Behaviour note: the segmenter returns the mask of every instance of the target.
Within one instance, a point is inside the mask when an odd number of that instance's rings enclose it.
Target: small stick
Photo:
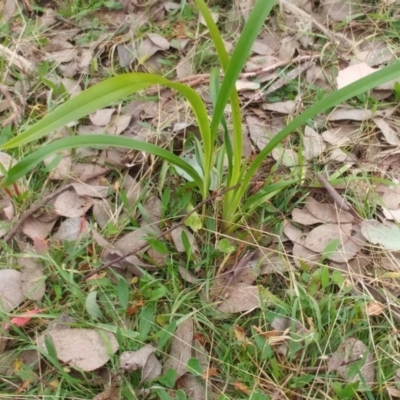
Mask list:
[[[212,195],[198,204],[176,224],[171,227],[155,237],[156,241],[166,236],[179,227],[183,226],[186,220],[194,213],[198,210],[205,204],[222,195],[240,186],[240,183]],[[133,250],[126,253],[113,260],[106,263],[84,276],[83,281],[87,281],[91,277],[98,273],[123,260],[128,257],[137,253],[148,247],[148,242],[143,245],[138,247]]]
[[[343,210],[351,213],[355,213],[354,212],[351,206],[333,187],[322,174],[318,173],[317,177],[319,181],[326,190],[333,200],[338,207]]]

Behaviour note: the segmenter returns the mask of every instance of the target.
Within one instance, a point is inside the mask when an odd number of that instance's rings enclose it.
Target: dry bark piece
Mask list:
[[[52,330],[43,335],[38,338],[38,345],[46,352],[45,340],[45,336],[49,336],[53,343],[57,353],[57,358],[68,365],[77,367],[85,371],[93,371],[101,367],[110,360],[110,356],[118,350],[118,343],[115,337],[111,332],[105,331],[100,334],[98,330],[92,329],[68,329]]]
[[[192,319],[188,318],[181,323],[177,328],[171,342],[171,348],[170,352],[169,357],[165,363],[163,369],[164,372],[171,368],[175,370],[177,374],[177,379],[184,375],[187,371],[186,367],[189,360],[192,356],[192,346],[194,330],[194,325]]]

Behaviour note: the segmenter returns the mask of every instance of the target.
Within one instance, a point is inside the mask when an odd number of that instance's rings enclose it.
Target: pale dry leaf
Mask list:
[[[180,276],[187,282],[192,284],[196,284],[199,282],[195,275],[186,268],[182,266],[179,266],[178,269]]]
[[[357,63],[359,64],[354,64],[342,70],[340,70],[336,79],[338,90],[356,81],[373,73],[377,71],[377,69],[371,68],[368,64],[364,63]]]
[[[69,95],[72,97],[74,97],[81,93],[83,91],[82,90],[78,81],[72,79],[66,78],[61,78],[60,81]]]
[[[259,292],[258,287],[239,282],[235,285],[232,286],[229,297],[221,302],[217,307],[220,312],[227,313],[231,313],[246,312],[260,307]]]
[[[35,259],[31,258],[19,258],[17,262],[21,267],[21,286],[24,296],[28,299],[40,302],[45,293],[46,287],[45,282],[45,278],[42,266],[37,263]]]
[[[328,363],[328,371],[334,371],[342,378],[349,383],[360,381],[358,390],[370,390],[370,387],[375,384],[375,368],[373,356],[364,343],[355,338],[349,337],[344,341],[332,355]],[[352,368],[351,369],[353,363],[357,362],[357,360],[363,360],[362,366],[358,374],[351,374]],[[361,374],[362,379],[359,378]],[[351,364],[345,364],[349,362]]]
[[[163,205],[161,201],[158,196],[154,195],[150,195],[152,196],[149,196],[144,205],[145,210],[147,211],[147,216],[148,222],[152,224],[160,222],[162,218],[163,212]]]
[[[379,40],[375,38],[371,40],[366,40],[360,44],[359,49],[356,50],[356,55],[358,62],[363,62],[367,63],[370,67],[378,66],[391,61],[394,57],[394,52],[391,50],[386,42]]]
[[[321,3],[329,17],[336,21],[342,22],[361,12],[362,12],[360,6],[356,1],[338,0],[322,0]]]
[[[210,12],[211,16],[214,22],[217,23],[219,19],[219,14],[215,12]],[[207,27],[207,25],[202,14],[200,12],[199,20],[200,24],[201,24]]]
[[[351,236],[350,238],[353,227],[349,224],[335,225],[337,224],[324,224],[315,228],[310,231],[302,244],[308,249],[312,251],[323,255],[328,245],[334,241],[338,241],[338,246],[337,250],[328,254],[326,258],[337,263],[346,262],[352,259],[361,249],[353,238]]]
[[[173,241],[174,245],[176,249],[179,253],[182,253],[186,251],[182,241],[182,233],[185,232],[188,238],[188,240],[191,246],[192,252],[197,252],[200,250],[199,249],[194,236],[192,232],[190,232],[187,228],[183,226],[179,226],[171,232],[171,237]]]
[[[89,115],[89,118],[93,125],[100,127],[103,127],[107,125],[111,122],[111,118],[114,113],[116,110],[115,108],[112,108],[108,109],[100,109],[93,113]]]
[[[138,44],[137,45],[137,56],[140,62],[142,62],[143,63],[146,59],[147,60],[159,51],[163,50],[158,46],[149,38],[145,38],[143,41]]]
[[[364,220],[361,224],[361,232],[365,239],[371,243],[375,245],[380,245],[389,250],[397,251],[400,250],[400,229],[396,225],[390,226],[386,226],[379,221],[371,220]]]
[[[71,169],[71,174],[75,179],[80,181],[85,182],[94,177],[92,176],[98,176],[101,174],[107,174],[110,170],[110,168],[101,166],[97,164],[79,163],[73,163]]]
[[[141,382],[144,382],[152,380],[157,378],[161,375],[162,369],[162,365],[160,361],[159,361],[154,353],[151,353],[148,358],[146,363],[142,370],[141,378]]]
[[[264,41],[260,39],[256,39],[253,44],[251,49],[253,53],[260,55],[272,55],[274,52],[274,50],[267,45]]]
[[[118,116],[113,116],[112,115],[110,124],[106,127],[106,132],[112,135],[119,135],[127,129],[129,125],[131,120],[131,116],[129,115],[116,115]]]
[[[126,372],[132,372],[144,368],[151,354],[154,354],[157,349],[150,345],[145,345],[138,350],[134,351],[125,351],[121,354],[120,359],[120,370]]]
[[[11,221],[13,216],[14,216],[14,207],[12,202],[9,198],[5,198],[0,200],[0,220],[5,221]]]
[[[298,155],[294,150],[290,149],[289,148],[285,149],[281,147],[275,147],[271,153],[273,158],[277,161],[279,160],[282,164],[283,165],[287,167],[291,167],[295,166],[299,164],[298,159]]]
[[[321,223],[321,220],[317,218],[313,215],[306,209],[304,209],[296,208],[292,210],[292,220],[297,223],[307,226]]]
[[[202,384],[198,378],[188,373],[186,373],[179,379],[178,384],[186,394],[190,400],[202,400],[210,398],[210,394],[208,393],[210,385],[207,385],[207,388]]]
[[[341,149],[339,148],[334,148],[329,154],[329,159],[333,161],[344,163],[349,163],[350,165],[355,162],[354,161],[352,158]]]
[[[289,222],[290,221],[285,220],[284,223],[283,231],[286,236],[293,242],[302,242],[304,233],[301,229],[298,228],[294,225]]]
[[[4,4],[1,11],[2,16],[1,21],[5,24],[11,19],[17,10],[17,0],[5,0]]]
[[[384,206],[388,209],[396,209],[400,208],[400,186],[396,183],[398,182],[393,182],[393,185],[391,186],[380,184],[376,187],[376,193],[380,196]]]
[[[66,220],[62,221],[56,233],[52,237],[52,239],[57,240],[64,241],[62,240],[70,241],[77,240],[83,236],[84,234],[88,232],[89,227],[87,222],[85,218],[79,217],[75,217],[73,218],[67,218]]]
[[[95,183],[89,182],[85,183],[81,182],[75,182],[72,184],[75,191],[79,196],[86,196],[96,198],[105,198],[109,189],[109,185],[105,185],[97,184],[101,182],[93,182]]]
[[[265,147],[274,136],[281,131],[286,124],[285,117],[271,116],[265,114],[267,113],[261,112],[266,118],[261,118],[258,116],[253,115],[249,115],[245,118],[248,126],[250,137],[256,147],[261,150]]]
[[[247,90],[256,90],[260,89],[260,83],[258,82],[253,82],[248,80],[242,79],[238,79],[236,82],[236,89],[239,93],[240,92]]]
[[[303,266],[300,264],[304,263],[310,267],[317,265],[321,257],[321,255],[310,250],[299,243],[294,243],[292,251],[294,261],[295,265],[299,268]]]
[[[382,207],[382,211],[384,216],[389,220],[393,220],[397,222],[400,222],[400,209],[391,210],[384,207]]]
[[[54,212],[58,215],[70,218],[76,217],[80,217],[86,214],[87,211],[91,208],[93,204],[93,200],[90,198],[77,195],[74,190],[70,190],[62,193],[57,197],[53,203]]]
[[[356,137],[360,130],[360,126],[349,124],[345,124],[340,126],[329,129],[323,132],[321,135],[326,142],[336,146],[341,146],[350,143],[356,139]]]
[[[326,89],[330,88],[330,85],[328,79],[329,73],[330,72],[325,69],[322,68],[314,63],[307,69],[306,76],[306,82],[311,85],[311,84],[320,87],[324,89]]]
[[[161,49],[164,50],[168,50],[170,47],[170,45],[167,39],[164,38],[164,37],[157,33],[148,33],[148,35],[147,35],[150,40]]]
[[[118,343],[113,333],[106,331],[100,332],[94,329],[67,329],[52,330],[38,338],[38,345],[43,351],[47,350],[44,342],[45,336],[49,336],[52,340],[57,353],[57,358],[64,363],[81,369],[84,371],[93,371],[101,367],[110,360],[110,356],[116,352],[119,348]]]
[[[171,344],[171,348],[170,353],[168,358],[164,364],[163,369],[164,372],[171,368],[175,370],[177,374],[177,379],[184,375],[187,371],[186,367],[189,360],[192,356],[192,346],[194,331],[194,326],[193,321],[190,317],[179,324],[172,339]]]
[[[303,155],[306,160],[309,160],[313,158],[317,157],[325,151],[326,147],[325,142],[324,144],[323,139],[320,134],[313,129],[308,126],[306,126],[304,134],[303,143],[304,148]]]
[[[125,189],[127,200],[128,200],[128,204],[130,208],[134,206],[136,204],[140,197],[142,190],[142,188],[139,182],[134,179],[134,178],[127,174],[124,179],[123,186],[124,191]]]
[[[25,298],[24,294],[22,290],[21,276],[21,272],[11,269],[4,269],[0,271],[0,306],[4,312],[8,312],[17,307],[22,303]]]
[[[287,271],[290,267],[289,261],[282,256],[278,254],[274,251],[267,252],[261,249],[257,251],[255,256],[258,261],[260,270],[258,275],[266,275],[276,273],[283,273]]]
[[[10,168],[14,166],[17,162],[18,161],[6,153],[2,152],[0,152],[0,163],[2,166],[6,171]],[[2,177],[4,176],[0,169],[0,177]]]
[[[49,235],[57,221],[57,218],[53,218],[49,221],[44,220],[44,221],[40,220],[39,218],[29,217],[24,222],[22,226],[22,232],[32,240],[38,239],[45,239]]]
[[[136,248],[140,248],[148,243],[148,238],[154,236],[155,233],[157,233],[155,226],[142,226],[134,231],[132,231],[118,239],[114,244],[115,248],[116,248],[124,252],[131,251]]]
[[[299,46],[299,44],[295,38],[291,36],[285,36],[282,41],[281,39],[281,44],[278,55],[279,59],[283,61],[288,61],[292,59],[294,54],[296,50]]]
[[[305,201],[306,209],[316,218],[325,223],[339,223],[343,224],[350,223],[354,221],[354,217],[348,212],[340,209],[336,206],[332,204],[318,202],[312,196],[308,196]]]
[[[176,74],[178,79],[181,79],[189,76],[193,74],[193,63],[191,59],[187,57],[184,57],[178,64],[176,68]]]
[[[135,58],[135,50],[133,44],[131,43],[132,44],[127,44],[117,45],[117,51],[120,67],[124,68],[129,67],[134,60]]]
[[[53,163],[57,159],[59,159],[57,164],[51,169],[49,179],[54,180],[62,180],[66,178],[70,175],[71,165],[72,167],[72,161],[69,149],[59,153],[55,153],[45,158],[43,162],[47,167]]]
[[[382,133],[387,143],[391,145],[395,145],[396,146],[400,144],[400,140],[398,134],[396,130],[392,128],[386,120],[382,118],[374,118],[373,120]]]
[[[338,107],[328,115],[327,120],[330,121],[338,121],[342,120],[359,121],[363,121],[371,119],[374,117],[374,113],[370,110],[366,109],[358,109],[344,108]]]
[[[293,113],[296,109],[297,105],[296,101],[290,100],[286,101],[270,103],[267,103],[263,104],[262,108],[269,111],[274,111],[283,114],[289,114]]]
[[[107,225],[113,218],[113,214],[111,206],[105,201],[104,200],[94,201],[93,210],[92,208],[93,215],[98,225],[103,229],[107,226]]]

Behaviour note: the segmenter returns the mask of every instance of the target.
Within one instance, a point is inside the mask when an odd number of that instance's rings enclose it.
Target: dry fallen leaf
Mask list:
[[[83,236],[87,232],[89,228],[88,224],[85,218],[81,217],[75,217],[73,218],[67,218],[66,220],[62,221],[56,233],[52,235],[52,239],[61,241],[64,240],[69,241],[76,240]]]
[[[390,126],[388,122],[385,119],[381,118],[374,118],[373,120],[382,133],[387,143],[391,145],[395,145],[396,146],[400,144],[400,140],[398,136],[398,132]]]
[[[46,352],[45,337],[47,334],[52,340],[57,353],[57,358],[64,363],[80,368],[84,371],[92,371],[101,367],[110,360],[110,356],[118,350],[118,343],[115,337],[111,332],[105,331],[100,334],[99,330],[91,329],[68,329],[52,330],[43,335],[38,338],[38,345]]]
[[[259,291],[257,286],[253,286],[246,283],[240,282],[232,287],[228,298],[223,300],[218,306],[218,310],[224,313],[235,313],[248,311],[252,310],[261,306],[259,298]]]
[[[376,302],[371,302],[367,304],[366,303],[365,310],[367,315],[369,316],[373,316],[380,315],[383,313],[384,307],[382,303]]]
[[[289,148],[275,147],[272,151],[272,156],[276,161],[280,160],[281,164],[287,167],[291,167],[295,166],[299,164],[298,159],[298,154],[293,150]]]
[[[21,276],[21,272],[11,269],[4,269],[0,271],[0,306],[5,313],[15,308],[21,304],[25,297],[22,289]]]
[[[127,372],[132,372],[136,370],[141,369],[141,382],[143,382],[155,379],[160,376],[162,371],[162,367],[160,362],[157,358],[155,354],[156,348],[150,345],[146,345],[136,351],[126,351],[121,354],[120,359],[120,371]]]
[[[21,267],[21,288],[23,293],[26,298],[31,300],[40,301],[44,295],[46,289],[44,272],[43,271],[43,267],[37,263],[35,259],[31,258],[22,258],[22,257],[18,259],[18,263]]]
[[[115,108],[112,108],[108,109],[100,109],[96,111],[96,112],[89,115],[90,121],[91,121],[93,125],[101,127],[108,125],[111,121],[111,118],[116,109]]]
[[[298,208],[294,208],[292,212],[292,220],[295,222],[305,226],[314,225],[322,222],[322,221],[314,216],[305,208],[302,209]]]
[[[192,319],[189,318],[180,323],[176,330],[171,342],[171,348],[170,353],[168,358],[164,364],[163,371],[165,372],[171,368],[175,370],[177,374],[177,379],[183,376],[187,371],[186,367],[189,360],[192,356],[192,347],[194,328]]]
[[[339,223],[343,224],[350,223],[354,222],[354,217],[348,212],[338,208],[336,205],[318,202],[312,196],[308,196],[305,201],[306,209],[316,218],[325,223]]]
[[[334,371],[347,382],[352,382],[361,381],[358,390],[369,390],[371,386],[375,384],[375,368],[373,356],[364,343],[357,339],[350,337],[345,340],[332,355],[328,363],[328,371]],[[350,375],[352,368],[352,364],[360,361],[363,360],[359,373]],[[362,379],[359,378],[361,374]]]
[[[62,193],[57,197],[53,203],[54,211],[58,215],[70,218],[76,217],[80,217],[86,214],[87,211],[91,208],[93,204],[93,200],[90,198],[77,195],[74,190],[70,190]]]
[[[357,2],[353,2],[345,0],[322,0],[321,3],[329,16],[333,20],[342,22],[348,19],[362,11],[359,4]]]
[[[313,158],[318,157],[322,153],[323,153],[326,148],[326,146],[323,140],[322,136],[313,129],[308,126],[306,126],[304,134],[303,143],[304,148],[303,155],[306,160],[309,160]]]
[[[361,224],[361,232],[364,237],[371,243],[375,245],[380,245],[389,250],[395,251],[400,250],[400,230],[397,225],[387,226],[378,221],[372,220],[364,220]]]
[[[185,252],[185,248],[182,239],[182,235],[184,231],[187,236],[188,240],[191,246],[192,252],[197,252],[200,250],[199,249],[194,236],[189,230],[189,229],[183,226],[180,226],[172,231],[171,233],[171,237],[173,241],[175,247],[178,252],[181,253]]]

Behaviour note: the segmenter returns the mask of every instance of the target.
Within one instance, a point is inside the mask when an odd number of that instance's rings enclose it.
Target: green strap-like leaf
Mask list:
[[[190,175],[198,187],[201,189],[203,188],[203,181],[199,175],[188,163],[169,151],[155,145],[138,140],[129,138],[104,135],[82,135],[61,139],[42,147],[38,150],[32,153],[20,161],[8,171],[4,184],[7,186],[15,182],[20,178],[24,176],[48,156],[53,153],[68,149],[83,147],[91,147],[106,146],[121,147],[146,152],[158,156],[183,170]]]

